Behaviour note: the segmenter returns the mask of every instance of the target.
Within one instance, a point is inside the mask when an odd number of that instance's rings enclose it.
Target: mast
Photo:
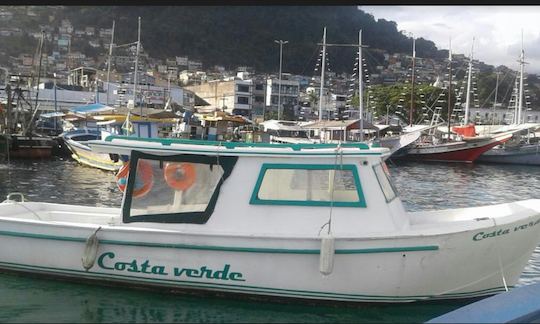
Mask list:
[[[415,46],[415,39],[413,35],[412,61],[412,69],[411,96],[410,112],[409,121],[410,126],[414,125],[413,124],[413,120],[414,102],[414,94],[415,74],[415,59],[416,55]]]
[[[141,21],[141,17],[138,17],[138,37],[136,51],[135,65],[134,76],[133,80],[134,80],[133,100],[134,102],[133,108],[137,107],[136,106],[136,95],[137,85],[138,65],[138,60],[140,48],[140,39]],[[142,117],[142,103],[141,105],[141,119]]]
[[[492,125],[493,125],[495,120],[494,115],[496,109],[497,99],[498,92],[499,76],[501,72],[499,71],[497,71],[496,74],[496,81],[495,94],[493,108],[492,121]]]
[[[33,111],[30,103],[31,113],[31,117],[28,123],[23,131],[23,134],[26,133],[31,137],[32,136],[31,132],[32,126],[31,126],[36,113],[37,113],[38,104],[39,90],[40,76],[41,72],[42,60],[42,51],[44,40],[44,32],[42,29],[41,34],[41,36],[39,46],[39,61],[37,77],[36,93],[35,104],[34,110]]]
[[[468,73],[467,88],[466,101],[465,108],[464,125],[468,125],[468,121],[470,102],[470,88],[471,84],[472,64],[473,56],[474,36],[473,38],[473,43],[471,48],[471,52],[469,60]]]
[[[323,38],[323,45],[322,60],[321,77],[319,105],[319,122],[323,121],[322,120],[322,102],[324,83],[324,78],[325,64],[326,44],[326,27],[324,27]]]
[[[362,77],[363,73],[362,64],[362,31],[360,28],[359,33],[358,58],[359,62],[358,67],[359,89],[359,120],[360,140],[362,143],[363,139],[363,103],[362,82]]]
[[[516,124],[518,124],[518,125],[522,123],[522,116],[521,118],[522,112],[522,107],[523,101],[522,103],[523,95],[523,81],[524,63],[525,65],[524,59],[523,38],[523,30],[522,32],[522,46],[520,60],[519,59],[520,67],[520,83],[519,94],[518,105],[517,120]]]
[[[38,53],[39,57],[39,62],[38,69],[36,93],[35,104],[35,108],[37,109],[38,100],[39,90],[40,76],[41,72],[42,58],[42,50],[44,38],[44,32],[42,31],[39,45],[39,49]]]
[[[113,46],[114,38],[115,22],[113,19],[112,32],[111,39],[109,49],[108,65],[107,70],[107,99],[106,103],[107,105],[109,104],[110,84],[110,70],[112,55]]]
[[[449,58],[448,56],[449,62],[449,76],[448,95],[448,99],[447,97],[448,105],[447,115],[448,121],[448,140],[450,139],[451,127],[451,111],[452,113],[451,104],[451,95],[452,75],[452,60],[451,43],[451,39],[449,39]]]

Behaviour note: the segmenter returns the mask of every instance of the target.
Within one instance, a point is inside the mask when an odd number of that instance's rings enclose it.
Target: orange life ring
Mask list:
[[[194,165],[190,163],[176,163],[170,162],[165,164],[164,171],[164,178],[167,184],[172,188],[176,190],[180,190],[184,191],[191,187],[195,181],[196,177],[196,170]]]
[[[135,186],[133,192],[133,197],[137,198],[144,196],[149,192],[153,185],[153,172],[152,167],[150,163],[145,161],[139,160],[137,170],[137,176],[135,180]],[[120,191],[124,192],[127,184],[127,179],[129,172],[129,167],[130,163],[126,162],[120,169],[116,177],[117,185]]]

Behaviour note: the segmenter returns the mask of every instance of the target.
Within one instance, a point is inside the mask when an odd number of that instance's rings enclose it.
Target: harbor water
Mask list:
[[[295,302],[256,301],[204,296],[196,296],[77,283],[12,274],[0,274],[0,322],[54,322],[59,323],[158,322],[267,323],[296,323],[423,322],[467,304],[472,301],[443,301],[431,303],[336,305],[312,305]],[[407,162],[396,164],[389,162],[389,169],[406,209],[410,211],[478,206],[540,197],[540,167],[507,165],[423,163]],[[0,201],[10,192],[22,192],[27,200],[57,203],[119,207],[122,197],[116,186],[113,173],[83,166],[69,159],[55,158],[47,161],[13,161],[9,164],[0,164]],[[540,282],[540,249],[537,247],[517,285],[523,285]]]

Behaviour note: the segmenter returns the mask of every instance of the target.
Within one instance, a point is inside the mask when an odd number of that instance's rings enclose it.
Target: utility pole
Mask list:
[[[280,56],[279,71],[279,75],[278,94],[278,120],[281,120],[282,116],[280,96],[281,95],[281,91],[282,63],[282,51],[283,45],[288,43],[288,41],[278,40],[274,40],[274,42],[280,45]]]
[[[53,73],[54,82],[53,87],[54,85],[54,110],[56,114],[57,112],[57,89],[56,82],[57,84],[56,77],[56,73]],[[55,133],[57,132],[57,118],[55,115],[54,119]]]

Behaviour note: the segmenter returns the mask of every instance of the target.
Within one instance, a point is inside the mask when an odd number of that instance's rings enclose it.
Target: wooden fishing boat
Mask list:
[[[464,137],[460,140],[453,140],[445,142],[437,143],[430,141],[420,141],[414,144],[407,150],[407,154],[399,158],[407,160],[424,161],[453,162],[460,162],[471,163],[478,159],[482,154],[490,150],[494,147],[508,141],[512,136],[512,132],[502,134],[486,136]]]
[[[493,294],[515,285],[539,240],[540,230],[540,200],[536,199],[488,206],[432,211],[406,212],[392,182],[383,160],[390,152],[387,148],[373,148],[363,143],[329,144],[283,144],[224,142],[110,136],[104,140],[90,142],[89,146],[97,153],[111,153],[129,156],[130,160],[117,175],[118,184],[124,195],[121,209],[36,202],[16,201],[13,194],[0,207],[0,269],[88,281],[152,287],[178,291],[191,291],[275,298],[296,298],[304,300],[360,302],[407,302],[423,300],[466,298]]]

